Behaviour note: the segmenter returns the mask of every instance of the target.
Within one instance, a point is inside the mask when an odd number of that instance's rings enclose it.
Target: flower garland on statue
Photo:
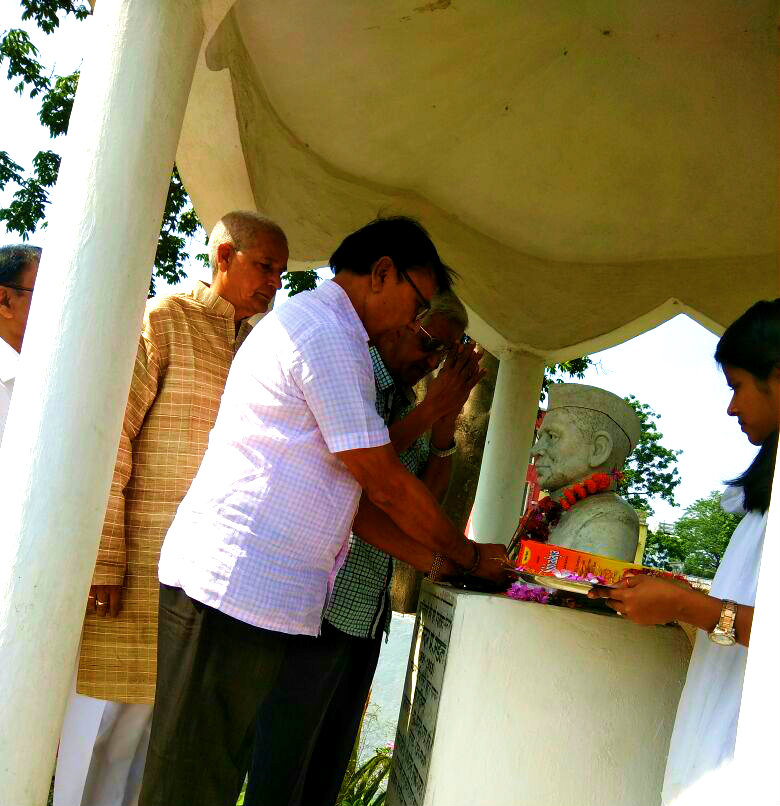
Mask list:
[[[551,529],[557,525],[564,512],[569,510],[578,502],[594,494],[606,491],[610,488],[613,482],[620,482],[625,475],[614,468],[611,473],[596,473],[580,482],[563,489],[559,501],[554,500],[550,497],[546,497],[533,504],[522,517],[508,547],[508,554],[512,563],[516,562],[521,540],[528,539],[546,543]]]

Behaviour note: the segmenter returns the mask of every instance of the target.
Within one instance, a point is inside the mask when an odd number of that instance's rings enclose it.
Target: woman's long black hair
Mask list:
[[[766,381],[774,369],[780,365],[780,298],[770,301],[758,301],[726,329],[716,348],[715,360],[721,367],[730,366],[749,371],[758,381]],[[778,431],[774,431],[762,444],[753,462],[741,475],[727,483],[743,488],[745,510],[765,512],[769,507],[778,443]]]

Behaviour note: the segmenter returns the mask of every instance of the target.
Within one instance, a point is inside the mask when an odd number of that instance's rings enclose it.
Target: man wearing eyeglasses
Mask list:
[[[454,563],[425,545],[410,539],[364,496],[356,517],[347,556],[337,576],[318,637],[299,638],[305,657],[306,676],[294,672],[283,677],[271,692],[259,718],[269,726],[286,720],[291,730],[269,735],[268,741],[254,748],[251,776],[267,785],[278,776],[284,760],[294,758],[301,804],[335,804],[350,759],[379,656],[382,636],[391,629],[390,583],[394,570],[394,557],[433,578],[455,573]],[[484,375],[473,345],[460,344],[468,319],[464,306],[451,290],[436,294],[424,319],[379,335],[370,349],[376,389],[376,410],[389,426],[390,439],[404,467],[423,481],[437,500],[443,500],[449,483],[457,418],[473,388]],[[424,399],[417,405],[413,387],[443,363],[446,355],[447,361],[429,385]]]
[[[191,291],[152,298],[147,305],[134,368],[107,510],[83,627],[76,687],[69,699],[61,738],[54,790],[54,806],[131,806],[137,803],[148,742],[156,682],[156,644],[158,600],[157,565],[162,540],[203,458],[233,357],[251,330],[251,318],[266,311],[279,288],[288,257],[287,237],[277,224],[251,211],[235,211],[225,215],[212,229],[209,242],[212,283],[197,281]]]
[[[504,580],[505,546],[472,544],[445,518],[431,492],[402,465],[376,407],[376,389],[368,344],[426,315],[435,291],[448,290],[452,279],[424,228],[408,217],[378,219],[348,235],[330,258],[335,277],[281,305],[254,329],[233,364],[203,462],[165,538],[159,564],[160,594],[157,690],[149,750],[140,801],[144,805],[235,803],[254,753],[275,752],[272,775],[259,775],[252,766],[244,803],[279,806],[296,801],[300,752],[279,756],[274,748],[309,743],[288,713],[267,721],[263,712],[270,694],[288,674],[314,679],[305,659],[310,638],[320,633],[323,612],[344,557],[361,492],[405,534],[482,577]]]
[[[19,359],[27,323],[31,300],[41,254],[41,248],[27,245],[0,246],[0,443],[1,443],[9,408]]]

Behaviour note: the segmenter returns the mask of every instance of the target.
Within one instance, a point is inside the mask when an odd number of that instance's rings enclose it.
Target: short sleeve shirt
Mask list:
[[[347,557],[338,574],[325,615],[326,620],[343,632],[358,638],[375,637],[378,630],[383,628],[389,634],[391,611],[386,605],[389,595],[389,586],[393,570],[393,558],[383,551],[365,542],[353,533],[350,537]],[[376,347],[371,347],[370,351],[373,364],[377,396],[377,411],[388,424],[404,418],[415,406],[414,390],[398,387],[384,364]],[[402,463],[411,473],[418,475],[424,468],[428,460],[429,444],[428,436],[422,436],[413,442],[399,457]]]
[[[189,596],[249,624],[292,634],[318,635],[324,607],[346,552],[350,529],[362,490],[335,453],[348,450],[377,447],[389,443],[388,430],[376,410],[374,377],[366,332],[345,291],[331,280],[312,291],[299,294],[264,318],[249,335],[234,360],[206,453],[192,486],[180,505],[163,545],[158,574],[162,583],[183,588]]]

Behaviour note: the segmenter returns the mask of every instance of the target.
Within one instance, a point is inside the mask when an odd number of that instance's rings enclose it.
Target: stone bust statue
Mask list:
[[[640,434],[640,423],[634,411],[624,400],[605,390],[581,384],[552,384],[549,391],[549,405],[532,452],[540,486],[556,500],[560,500],[565,488],[583,481],[596,473],[608,473],[622,469],[629,454],[637,444]],[[557,525],[550,532],[548,542],[633,563],[639,537],[639,520],[635,510],[614,492],[614,481],[611,488],[588,496],[563,513]]]

